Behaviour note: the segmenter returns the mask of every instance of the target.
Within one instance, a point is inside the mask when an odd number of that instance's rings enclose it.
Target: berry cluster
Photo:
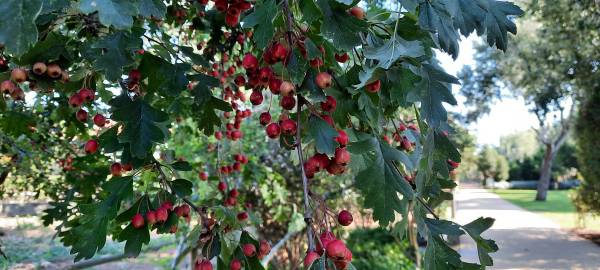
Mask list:
[[[171,212],[175,213],[177,217],[183,218],[189,223],[191,217],[190,214],[191,209],[188,204],[184,204],[174,207],[170,201],[164,201],[160,206],[160,207],[154,210],[151,209],[145,213],[145,219],[141,212],[136,214],[132,217],[131,222],[132,226],[137,229],[142,228],[147,224],[152,226],[156,224],[160,224],[166,222]],[[169,233],[176,233],[178,228],[177,224],[173,224],[169,229]]]
[[[59,80],[63,82],[69,82],[69,74],[65,71],[57,64],[53,63],[49,64],[42,62],[36,62],[29,71],[23,68],[15,68],[11,70],[10,79],[0,83],[0,92],[11,97],[13,100],[18,101],[24,100],[25,94],[20,85],[28,81],[28,88],[32,90],[36,90],[36,83],[38,79],[49,80]],[[3,69],[8,68],[8,62],[4,59],[0,59],[0,68]]]

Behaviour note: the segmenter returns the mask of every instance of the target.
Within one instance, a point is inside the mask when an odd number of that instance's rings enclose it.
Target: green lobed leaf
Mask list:
[[[481,217],[461,227],[476,241],[478,254],[481,265],[488,266],[493,266],[493,261],[489,254],[498,251],[498,247],[495,241],[483,238],[480,234],[493,226],[494,220],[493,218],[485,218]]]
[[[162,94],[166,96],[177,96],[187,87],[188,81],[185,72],[190,69],[189,64],[172,64],[161,58],[151,54],[145,53],[139,67],[140,73],[143,74],[143,78],[148,78],[148,88],[151,90],[157,90]]]
[[[135,229],[131,223],[118,235],[118,241],[121,242],[126,241],[124,248],[124,254],[128,257],[136,257],[139,255],[144,244],[148,244],[150,241],[150,234],[147,225],[141,228]]]
[[[394,166],[394,162],[398,162],[409,168],[414,167],[406,154],[392,147],[385,142],[381,141],[375,137],[370,138],[350,144],[348,148],[353,157],[358,154],[365,163],[365,168],[359,172],[355,177],[356,185],[364,199],[365,207],[373,209],[373,217],[381,226],[385,226],[394,221],[396,212],[402,214],[407,211],[408,201],[414,196],[412,188]],[[398,196],[402,193],[402,199]]]
[[[173,163],[172,162],[171,167],[174,169],[180,171],[191,171],[192,169],[192,167],[189,162],[183,161],[177,161]]]
[[[367,30],[368,24],[366,21],[357,19],[353,16],[349,16],[346,11],[347,7],[333,0],[317,0],[317,4],[323,13],[323,21],[321,25],[321,33],[326,37],[332,40],[333,42],[339,49],[348,51],[361,44],[359,33]]]
[[[267,0],[262,3],[257,3],[254,7],[254,12],[245,17],[241,22],[242,26],[245,28],[254,28],[254,33],[252,38],[255,42],[258,48],[262,49],[266,47],[271,40],[275,32],[275,29],[273,24],[273,20],[276,16],[276,12],[279,10],[276,5],[274,0]]]
[[[397,60],[403,57],[409,57],[416,58],[424,55],[425,53],[420,41],[407,41],[397,35],[384,41],[373,44],[364,48],[364,54],[367,59],[378,60],[378,66],[388,70]]]
[[[445,102],[452,105],[458,104],[452,94],[450,85],[459,83],[456,78],[446,73],[437,66],[430,64],[424,64],[416,73],[421,76],[421,80],[411,92],[412,97],[409,101],[421,101],[421,116],[433,127],[437,127],[447,121],[447,113],[445,108],[443,107],[442,102]]]
[[[145,158],[154,145],[156,143],[164,141],[166,135],[160,125],[168,120],[168,115],[160,110],[154,108],[141,98],[136,98],[132,100],[129,96],[123,94],[116,97],[109,102],[112,112],[112,119],[123,123],[123,130],[118,137],[120,143],[129,143],[131,153],[133,157],[141,158]]]
[[[115,81],[120,78],[123,73],[123,68],[134,63],[134,50],[141,48],[141,44],[142,42],[137,32],[125,32],[119,31],[109,35],[97,41],[91,45],[92,51],[90,56],[93,60],[95,68],[100,71],[103,71],[107,79],[111,81]]]
[[[337,144],[334,138],[338,136],[338,132],[325,121],[319,117],[311,116],[308,122],[308,131],[310,135],[315,141],[315,147],[317,152],[326,154],[329,156],[333,156]]]
[[[108,26],[112,26],[117,29],[122,30],[130,29],[133,25],[133,16],[138,15],[138,12],[135,1],[127,0],[82,0],[79,4],[79,10],[86,14],[97,12],[101,23]]]
[[[57,60],[61,57],[70,58],[71,56],[67,49],[70,41],[71,41],[69,37],[59,34],[55,32],[50,32],[44,40],[38,42],[30,49],[18,59],[18,63],[22,65],[31,65],[38,61],[47,62],[53,62]]]
[[[419,5],[419,25],[428,30],[437,34],[437,40],[440,48],[452,55],[455,60],[458,56],[459,48],[458,42],[459,38],[459,34],[454,27],[452,17],[443,2],[439,1],[422,1]]]
[[[183,179],[177,179],[170,182],[174,192],[180,197],[185,197],[191,195],[192,193],[193,184],[189,180]]]
[[[167,9],[165,4],[163,0],[139,0],[138,6],[140,15],[141,15],[147,18],[154,17],[152,18],[163,19]]]
[[[79,207],[80,214],[77,218],[77,222],[72,223],[74,226],[64,233],[62,241],[68,246],[71,246],[71,253],[75,255],[75,262],[84,258],[89,259],[105,245],[107,232],[110,221],[116,217],[122,201],[127,198],[133,196],[133,179],[131,176],[114,178],[102,185],[102,189],[107,195],[101,197],[100,201],[92,204],[84,204]]]
[[[19,1],[19,0],[7,0],[3,1],[0,1],[0,44],[4,44],[7,52],[14,54],[15,56],[19,56],[26,52],[30,46],[36,42],[38,38],[38,30],[35,23],[35,20],[42,10],[43,2],[42,0]]]
[[[424,269],[431,270],[439,270],[458,269],[462,269],[462,262],[460,259],[460,254],[448,246],[448,244],[438,235],[434,235],[430,234],[427,239],[428,239],[424,257]]]

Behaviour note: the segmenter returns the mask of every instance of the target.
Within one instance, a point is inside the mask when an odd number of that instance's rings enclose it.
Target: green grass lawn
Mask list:
[[[546,203],[533,200],[535,199],[536,190],[493,190],[493,192],[497,194],[502,198],[530,211],[539,213],[559,224],[562,228],[578,228],[578,215],[570,198],[571,191],[565,190],[553,191],[549,191]],[[594,217],[587,215],[584,220],[583,228],[600,230],[600,217]]]

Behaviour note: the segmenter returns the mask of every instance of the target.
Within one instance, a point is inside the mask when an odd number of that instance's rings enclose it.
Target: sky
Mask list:
[[[538,126],[536,117],[528,111],[523,98],[504,98],[493,105],[490,113],[482,117],[475,123],[471,124],[468,128],[471,133],[476,136],[478,145],[492,144],[493,145],[499,145],[500,137],[520,131],[527,130]],[[470,65],[474,64],[473,54],[474,54],[473,44],[478,38],[474,34],[467,38],[463,38],[460,43],[460,52],[458,57],[455,61],[448,54],[440,52],[437,55],[443,68],[450,74],[455,76],[461,70],[464,65]],[[445,106],[449,111],[458,112],[464,112],[465,108],[462,105],[463,97],[459,95],[460,85],[453,85],[453,92],[457,98],[458,106]]]

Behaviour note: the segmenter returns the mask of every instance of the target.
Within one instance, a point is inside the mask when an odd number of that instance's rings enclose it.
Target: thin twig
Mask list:
[[[308,247],[308,251],[313,251],[315,247],[312,226],[312,213],[309,202],[309,196],[308,179],[306,176],[304,168],[304,160],[302,148],[301,133],[301,115],[302,99],[300,94],[298,94],[297,115],[296,113],[297,121],[297,129],[296,138],[297,150],[299,158],[299,163],[301,174],[302,181],[303,185],[304,199],[304,219],[307,225]]]

